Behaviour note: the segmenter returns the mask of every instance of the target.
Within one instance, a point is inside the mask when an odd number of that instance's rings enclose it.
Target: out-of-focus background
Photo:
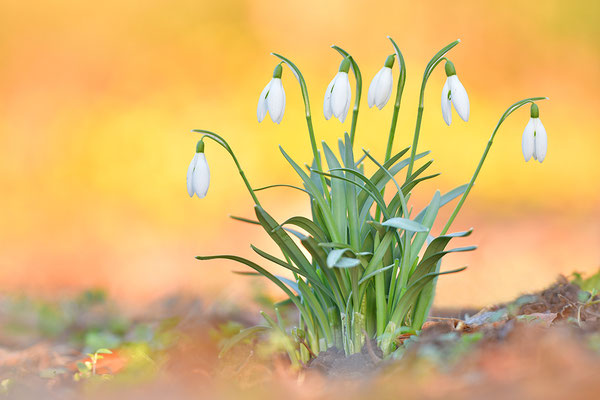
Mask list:
[[[227,153],[210,141],[206,148],[213,178],[207,199],[188,198],[184,179],[198,136],[190,133],[193,128],[211,129],[227,137],[255,187],[279,182],[298,183],[276,146],[281,143],[297,160],[309,161],[310,154],[299,88],[289,70],[283,70],[287,105],[282,125],[255,121],[258,95],[270,78],[276,59],[268,54],[273,50],[293,58],[308,80],[317,137],[333,142],[350,126],[322,118],[322,98],[326,85],[336,72],[341,58],[328,47],[336,43],[351,52],[358,61],[365,79],[364,98],[357,136],[358,144],[382,158],[391,114],[390,104],[382,111],[366,108],[367,85],[392,50],[386,36],[391,35],[401,47],[407,63],[407,82],[398,124],[396,150],[408,145],[414,129],[419,86],[425,64],[438,49],[459,37],[463,42],[449,54],[471,99],[471,120],[466,124],[455,115],[451,128],[443,123],[439,102],[445,76],[441,67],[429,80],[419,150],[431,149],[435,169],[444,173],[413,199],[416,210],[425,204],[438,186],[443,192],[469,180],[498,117],[513,101],[530,96],[548,96],[551,100],[539,104],[550,141],[545,163],[523,162],[520,145],[522,131],[529,118],[527,109],[515,113],[502,127],[478,182],[454,229],[475,228],[475,233],[461,244],[478,244],[478,251],[446,260],[445,268],[469,265],[468,271],[439,279],[438,306],[481,305],[506,300],[522,292],[542,288],[562,273],[593,271],[600,267],[600,113],[600,26],[597,19],[600,3],[585,1],[504,2],[436,1],[337,1],[181,0],[77,2],[65,0],[32,3],[4,0],[0,6],[0,290],[55,294],[98,285],[127,301],[147,300],[176,291],[188,291],[217,301],[239,301],[250,296],[257,280],[229,273],[244,268],[225,262],[198,262],[194,254],[233,253],[253,257],[248,244],[273,250],[273,245],[259,228],[233,221],[227,215],[253,216],[252,203]],[[304,196],[293,191],[278,189],[260,194],[265,206],[278,218],[307,211]]]

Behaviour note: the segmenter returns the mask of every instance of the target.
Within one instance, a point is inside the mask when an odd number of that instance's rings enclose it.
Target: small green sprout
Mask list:
[[[78,362],[77,365],[78,372],[76,372],[73,378],[75,381],[79,381],[83,378],[89,378],[97,375],[96,372],[97,364],[99,360],[104,358],[102,354],[112,354],[112,351],[108,349],[103,348],[99,349],[93,353],[88,353],[89,360],[82,362]],[[102,376],[105,377],[106,373]]]

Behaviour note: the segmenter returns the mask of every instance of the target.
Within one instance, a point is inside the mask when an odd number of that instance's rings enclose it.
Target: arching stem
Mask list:
[[[470,181],[465,191],[461,197],[450,217],[440,234],[441,235],[445,235],[448,231],[450,227],[467,198],[479,174],[485,160],[491,148],[494,139],[501,125],[508,116],[521,107],[527,104],[547,99],[547,97],[532,97],[534,98],[529,98],[516,102],[507,109],[498,122],[485,148],[482,156]]]

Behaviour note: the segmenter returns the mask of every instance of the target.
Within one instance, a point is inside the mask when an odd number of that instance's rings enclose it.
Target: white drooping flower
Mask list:
[[[272,80],[267,84],[261,93],[260,96],[257,109],[257,114],[258,122],[262,122],[268,111],[273,122],[280,124],[284,114],[286,101],[285,92],[281,81],[282,69],[281,65],[278,63],[274,71]]]
[[[387,103],[391,95],[393,87],[393,81],[392,68],[394,61],[394,56],[392,55],[387,58],[384,66],[374,77],[369,88],[368,95],[368,104],[371,109],[375,105],[381,110]]]
[[[328,121],[333,115],[343,123],[347,116],[350,107],[351,99],[351,89],[348,74],[350,63],[349,59],[345,58],[341,64],[338,72],[328,86],[324,98],[324,104],[323,109],[325,117]]]
[[[539,161],[540,163],[544,161],[547,151],[547,135],[544,127],[539,117],[539,108],[534,102],[531,107],[531,117],[523,132],[522,143],[522,151],[526,162],[532,158]]]
[[[450,126],[452,118],[451,103],[460,117],[466,122],[468,121],[470,112],[470,107],[468,95],[464,87],[458,78],[453,64],[449,61],[447,61],[445,67],[447,78],[442,91],[441,104],[443,118],[447,125]]]
[[[199,141],[197,145],[196,152],[188,168],[187,175],[187,191],[191,198],[195,193],[198,198],[203,198],[206,196],[210,182],[210,172],[204,152],[204,145],[203,141]]]

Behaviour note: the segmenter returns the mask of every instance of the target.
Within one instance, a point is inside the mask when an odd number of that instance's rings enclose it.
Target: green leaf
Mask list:
[[[436,191],[428,207],[423,220],[422,225],[428,229],[424,232],[419,232],[416,234],[411,246],[411,252],[408,266],[409,265],[412,265],[416,259],[419,252],[427,239],[428,233],[431,229],[436,218],[441,203],[441,199],[440,192]]]
[[[225,341],[223,345],[222,349],[218,356],[220,359],[232,348],[239,343],[250,337],[262,332],[263,332],[268,330],[272,328],[266,326],[262,326],[258,325],[241,330],[239,333]]]
[[[305,272],[282,260],[266,252],[259,249],[253,245],[251,245],[252,250],[262,257],[293,272],[304,276]]]
[[[352,268],[356,267],[360,265],[360,260],[353,258],[345,257],[341,257],[333,266],[333,267],[340,268]]]
[[[305,319],[306,322],[310,329],[314,331],[314,327],[312,324],[306,309],[297,297],[291,291],[287,286],[276,277],[265,269],[253,262],[242,257],[231,255],[215,255],[211,256],[196,256],[196,259],[201,260],[226,259],[244,264],[253,269],[270,280],[283,290],[294,303]]]
[[[385,267],[376,270],[364,275],[359,281],[358,283],[359,285],[365,282],[372,277],[378,274],[386,271],[394,267],[397,264],[392,264]]]
[[[293,262],[297,265],[299,269],[303,270],[306,275],[310,275],[318,279],[315,275],[311,265],[302,252],[286,232],[281,229],[275,229],[280,225],[261,207],[256,204],[255,210],[258,220],[269,235],[272,238],[282,251],[285,254],[291,258]]]
[[[250,224],[259,225],[261,224],[257,221],[252,220],[247,218],[230,215],[229,217],[232,219],[243,222],[249,223]]]
[[[303,192],[307,194],[312,197],[312,194],[308,191],[299,187],[293,185],[285,184],[273,184],[275,185],[270,185],[263,187],[253,189],[255,192],[273,188],[281,188],[283,187],[288,188],[292,188]]]
[[[281,260],[276,257],[269,254],[251,245],[251,248],[258,254],[262,257],[287,269],[297,274],[306,278],[310,284],[319,289],[333,299],[333,295],[329,293],[329,289],[320,281],[320,279],[316,273],[314,274],[307,273],[305,270],[301,270],[291,265],[285,261]]]
[[[442,258],[444,256],[451,253],[472,251],[476,249],[476,246],[466,246],[468,247],[455,248],[455,249],[440,251],[430,255],[424,255],[423,260],[421,260],[415,269],[409,280],[409,285],[414,282],[418,280],[429,273],[436,271],[436,265]]]
[[[326,235],[320,227],[311,220],[305,217],[300,216],[296,216],[288,219],[278,226],[282,227],[283,225],[290,224],[294,225],[304,230],[314,237],[318,241],[322,241],[326,240]]]
[[[409,285],[409,286],[396,305],[390,321],[398,326],[402,322],[409,311],[414,306],[418,296],[423,288],[437,276],[442,275],[460,272],[466,269],[466,266],[458,269],[449,271],[428,273]]]
[[[346,186],[343,182],[337,179],[333,179],[331,183],[331,208],[336,227],[340,234],[342,241],[346,241],[347,223],[348,219],[346,211],[346,194],[345,190]],[[338,177],[343,177],[343,174],[337,171],[341,166],[334,154],[326,143],[322,142],[325,157],[329,168],[333,176]]]
[[[112,351],[108,349],[104,348],[100,348],[102,349],[99,349],[94,353],[99,354],[112,354]]]
[[[335,249],[330,252],[327,257],[327,265],[330,269],[331,268],[335,267],[336,265],[346,252],[351,252],[351,251],[348,247],[340,249]]]
[[[409,219],[397,217],[398,218],[392,218],[387,220],[382,223],[383,226],[390,227],[398,229],[402,229],[406,231],[417,232],[428,232],[429,228],[419,223]]]
[[[464,184],[448,192],[441,196],[440,203],[440,208],[464,193],[468,186],[468,184]],[[428,207],[426,207],[413,219],[418,222],[421,222],[427,212]]]
[[[339,233],[335,225],[334,219],[330,209],[326,201],[322,196],[314,182],[309,177],[291,158],[280,145],[280,150],[284,156],[303,181],[306,187],[313,196],[317,203],[324,220],[327,229],[335,241],[339,241]]]

